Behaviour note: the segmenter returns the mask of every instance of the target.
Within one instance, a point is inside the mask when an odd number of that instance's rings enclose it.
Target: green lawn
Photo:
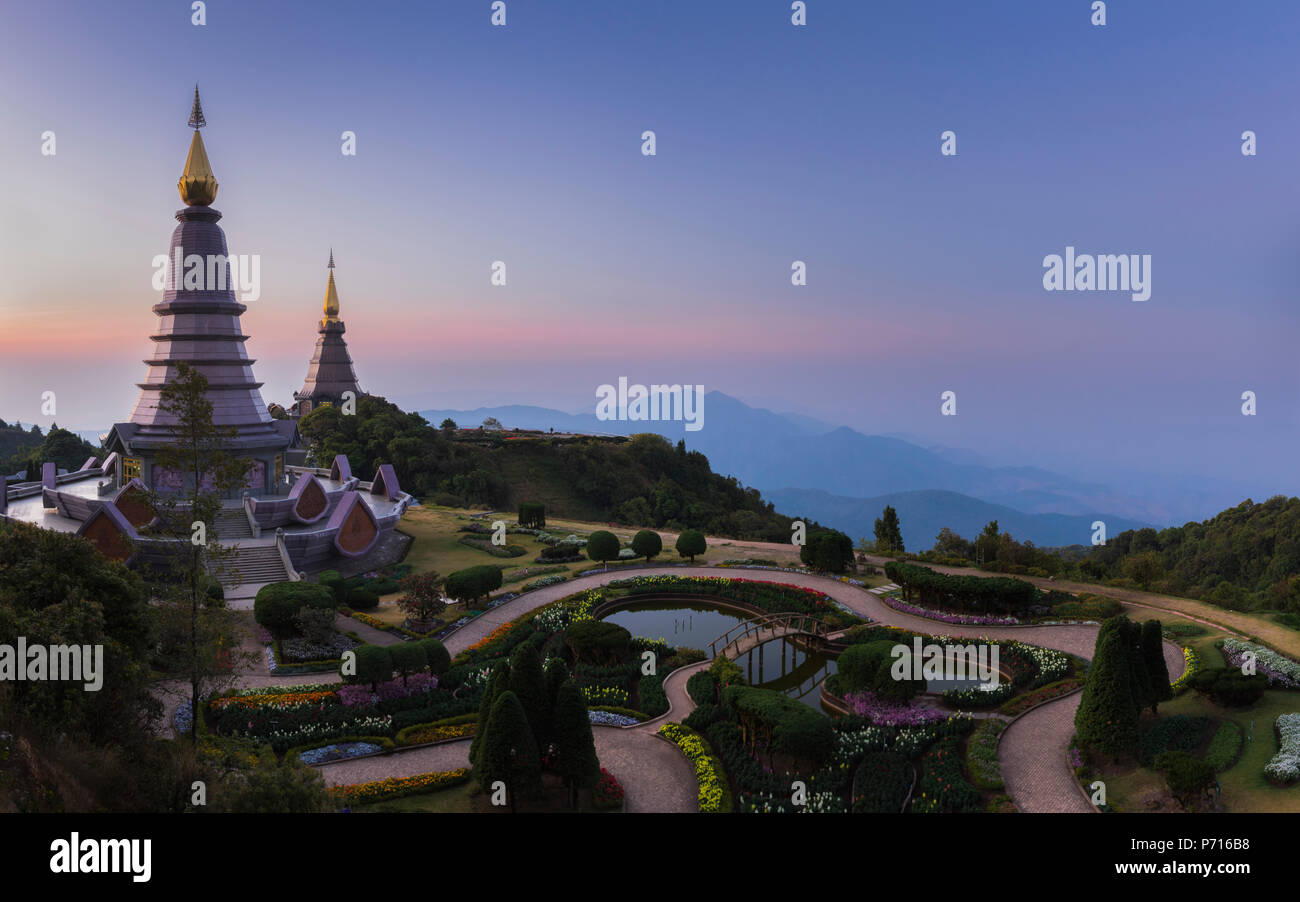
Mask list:
[[[1195,692],[1189,690],[1158,707],[1160,716],[1181,714],[1230,720],[1240,725],[1245,740],[1237,763],[1219,775],[1222,807],[1231,812],[1300,812],[1300,783],[1284,788],[1273,786],[1264,778],[1263,767],[1279,748],[1273,725],[1279,714],[1300,712],[1300,690],[1267,690],[1258,703],[1247,709],[1222,708]],[[1143,811],[1140,800],[1149,794],[1164,791],[1162,775],[1146,768],[1131,768],[1117,773],[1108,773],[1104,776],[1110,801],[1121,811]],[[1222,669],[1225,665],[1221,652],[1213,646],[1223,633],[1213,632],[1205,636],[1191,638],[1188,643],[1199,653],[1202,669]]]

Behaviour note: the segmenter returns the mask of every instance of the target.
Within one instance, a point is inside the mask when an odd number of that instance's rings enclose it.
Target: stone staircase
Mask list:
[[[217,512],[214,525],[217,538],[222,541],[253,538],[253,534],[246,515],[242,507],[233,509],[223,509]]]
[[[288,580],[289,578],[275,543],[263,545],[244,545],[237,547],[236,551],[223,561],[220,570],[215,574],[226,590],[240,585],[245,586]]]

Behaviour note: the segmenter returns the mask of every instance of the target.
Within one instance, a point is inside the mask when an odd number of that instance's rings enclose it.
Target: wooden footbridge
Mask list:
[[[731,658],[737,658],[756,647],[773,640],[793,636],[802,636],[817,639],[826,639],[831,633],[826,623],[811,615],[792,612],[761,615],[741,622],[711,642],[708,647],[712,658],[721,655]]]

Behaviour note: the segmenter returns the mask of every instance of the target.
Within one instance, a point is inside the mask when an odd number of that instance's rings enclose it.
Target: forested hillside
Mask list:
[[[404,489],[428,502],[457,505],[482,504],[507,511],[522,501],[542,501],[554,516],[678,529],[697,528],[712,534],[739,538],[789,542],[792,518],[776,513],[755,489],[743,487],[735,478],[714,474],[705,456],[653,434],[605,439],[435,428],[417,414],[406,413],[380,397],[361,397],[356,415],[346,416],[336,407],[319,408],[300,422],[301,433],[311,442],[316,463],[324,467],[336,453],[347,453],[356,474],[368,479],[380,463],[393,463]]]

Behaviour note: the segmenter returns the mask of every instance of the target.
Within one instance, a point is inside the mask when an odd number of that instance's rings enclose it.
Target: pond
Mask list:
[[[606,616],[604,620],[623,626],[637,637],[662,639],[672,646],[685,646],[700,649],[708,654],[708,644],[751,616],[702,603],[661,600],[640,602]],[[822,711],[819,687],[828,675],[835,672],[834,660],[807,651],[790,639],[777,638],[736,658],[750,684],[779,691]]]

